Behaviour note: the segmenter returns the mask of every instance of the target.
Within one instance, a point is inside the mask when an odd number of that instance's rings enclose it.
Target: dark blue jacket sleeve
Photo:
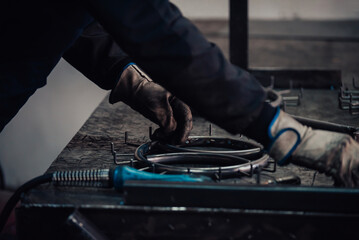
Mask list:
[[[64,53],[63,58],[89,79],[100,87],[107,90],[113,89],[123,69],[130,61],[129,56],[122,50],[108,33],[103,29],[101,25],[96,22],[94,22],[87,26],[74,44]]]
[[[265,97],[265,93],[262,87],[253,76],[228,62],[224,57],[218,47],[206,40],[193,24],[182,15],[178,8],[166,0],[83,0],[91,15],[113,36],[116,41],[134,60],[140,66],[156,81],[193,108],[206,118],[232,133],[239,133],[251,123],[259,114],[262,108]]]
[[[56,0],[52,1],[40,0],[33,1],[21,0],[13,1],[9,0],[1,1],[0,8],[0,28],[1,32],[0,45],[0,132],[15,115],[33,93],[39,88],[45,85],[49,74],[56,65],[65,51],[73,44],[86,26],[93,22],[93,18],[84,7],[83,3],[66,0]]]

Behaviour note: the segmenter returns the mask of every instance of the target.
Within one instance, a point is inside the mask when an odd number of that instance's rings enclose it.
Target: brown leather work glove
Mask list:
[[[268,131],[269,136],[272,140],[272,144],[269,148],[269,154],[280,163],[283,164],[288,160],[293,163],[323,172],[333,177],[335,181],[336,185],[341,185],[349,187],[359,186],[359,144],[353,138],[346,134],[320,130],[316,130],[301,124],[286,113],[278,109],[278,112],[270,125]]]
[[[180,144],[186,141],[192,129],[192,115],[189,107],[170,93],[161,86],[155,83],[136,65],[129,65],[122,73],[116,86],[111,92],[109,101],[113,104],[121,100],[133,109],[137,111],[147,118],[160,126],[160,129],[155,131],[155,134],[167,141],[173,144]]]

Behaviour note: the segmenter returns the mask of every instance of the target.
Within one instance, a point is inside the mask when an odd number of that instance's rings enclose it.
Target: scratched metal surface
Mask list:
[[[148,126],[156,127],[152,123],[121,103],[113,105],[108,104],[105,98],[88,120],[51,165],[48,171],[108,167],[114,166],[110,149],[110,141],[114,142],[117,152],[127,153],[133,152],[136,148],[124,144],[124,132],[129,131],[129,142],[138,144],[148,140]],[[342,80],[350,89],[352,78],[359,79],[359,74],[357,70],[357,51],[353,50],[358,48],[358,43],[354,42],[330,41],[309,41],[251,38],[249,44],[249,61],[251,67],[275,67],[301,69],[313,68],[324,69],[342,69]],[[344,124],[359,126],[359,116],[351,116],[348,112],[338,109],[337,92],[328,90],[310,90],[304,89],[303,96],[300,107],[288,107],[287,111],[295,115]],[[218,45],[228,58],[228,36],[221,34],[224,28],[228,25],[227,21],[211,23],[206,22],[196,22],[197,26],[210,40]],[[102,192],[110,193],[106,190],[74,188],[55,188],[50,184],[44,186],[35,194],[29,194],[34,198],[38,196],[35,202],[44,199],[44,190],[58,194],[61,192],[68,196],[70,192],[83,193],[86,200],[87,193]],[[303,185],[311,185],[314,171],[292,165],[288,165],[277,169],[276,175],[285,174],[293,172],[300,176]],[[208,135],[208,125],[203,119],[195,118],[193,135]],[[332,184],[332,180],[322,174],[318,174],[314,183],[315,186]],[[225,135],[225,132],[213,125],[213,135]],[[55,196],[51,201],[60,201]],[[68,201],[74,201],[73,197]],[[249,181],[247,178],[242,181]]]
[[[127,142],[135,144],[140,144],[149,140],[149,126],[155,129],[156,125],[152,123],[130,108],[122,103],[113,105],[109,104],[106,97],[97,108],[91,116],[51,165],[47,171],[85,169],[106,168],[115,166],[111,152],[110,142],[115,143],[115,150],[119,153],[133,153],[136,147],[124,143],[125,130],[129,133]],[[75,202],[76,204],[87,203],[106,203],[108,204],[121,202],[119,195],[112,190],[106,189],[67,187],[56,187],[50,184],[47,184],[29,194],[27,198],[28,202],[66,203],[70,204]],[[324,90],[304,90],[303,96],[300,107],[286,107],[288,112],[294,114],[307,117],[341,123],[352,124],[356,121],[355,117],[337,108],[337,96],[336,91]],[[331,186],[333,183],[332,179],[322,174],[317,174],[314,183],[313,178],[315,171],[290,164],[283,167],[278,167],[276,173],[265,173],[261,178],[262,182],[274,177],[290,175],[294,173],[301,178],[302,185],[307,186]],[[208,135],[209,131],[209,123],[203,119],[196,116],[194,119],[194,127],[191,135]],[[212,126],[212,136],[228,136],[239,138],[242,136],[231,136],[222,129],[216,126]],[[256,178],[241,178],[234,181],[235,183],[254,184]],[[338,114],[341,118],[335,118]],[[331,111],[327,111],[330,106]],[[325,101],[317,101],[323,99]],[[92,198],[88,198],[91,194]]]
[[[118,153],[133,153],[136,147],[124,143],[125,130],[128,132],[128,142],[136,144],[140,144],[149,140],[149,126],[152,126],[154,130],[157,126],[125,105],[121,103],[113,105],[109,104],[106,97],[92,115],[52,164],[47,172],[52,172],[56,170],[68,170],[94,168],[105,168],[115,166],[110,149],[110,144],[111,140],[115,144],[115,148]],[[279,176],[287,175],[292,172],[300,176],[303,185],[311,185],[314,171],[305,168],[292,165],[283,167],[279,167],[274,175]],[[194,126],[191,135],[208,135],[209,122],[199,117],[194,117]],[[235,136],[231,136],[222,129],[216,126],[212,126],[212,136],[221,136],[240,137],[239,135]],[[326,185],[331,184],[330,178],[318,174],[314,185]],[[286,108],[291,112],[306,107],[307,103],[303,100],[302,106],[294,108]],[[237,181],[244,183],[252,183],[250,179],[245,178]]]

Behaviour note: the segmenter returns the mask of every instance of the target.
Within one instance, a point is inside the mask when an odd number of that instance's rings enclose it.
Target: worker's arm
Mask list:
[[[265,144],[271,156],[283,164],[287,159],[295,163],[323,171],[332,176],[340,183],[347,186],[359,186],[359,145],[350,136],[323,131],[313,131],[296,122],[288,115],[276,114],[272,121],[268,121],[272,116],[273,108],[267,107],[264,101],[266,95],[263,89],[253,76],[229,63],[218,48],[206,40],[191,22],[184,18],[176,6],[165,0],[84,0],[86,6],[94,18],[101,23],[104,27],[114,38],[120,46],[158,82],[198,111],[203,116],[232,133],[238,133],[249,128],[254,129],[250,135],[259,140],[259,135],[265,135],[265,131],[255,131],[262,128],[268,123],[267,132],[269,139],[269,144]],[[271,116],[264,119],[260,116]],[[267,110],[271,114],[264,114]]]
[[[160,129],[155,132],[157,136],[173,143],[183,143],[187,138],[192,128],[192,116],[189,107],[158,84],[154,83],[148,75],[144,73],[116,43],[113,39],[98,23],[94,22],[85,29],[82,34],[71,47],[62,57],[88,78],[102,88],[111,90],[110,103],[114,103],[122,101],[140,113],[144,116],[160,126]]]
[[[86,0],[83,1],[90,13],[113,37],[122,49],[131,56],[136,63],[157,82],[183,101],[188,104],[204,117],[232,133],[239,133],[249,125],[260,113],[266,95],[262,87],[253,76],[237,67],[230,64],[225,58],[220,50],[215,44],[208,42],[194,25],[182,15],[178,8],[166,0]]]
[[[129,56],[118,46],[111,36],[103,29],[101,25],[96,22],[94,22],[87,26],[80,36],[72,46],[64,53],[63,58],[84,75],[100,87],[107,90],[110,90],[114,88],[123,69],[131,60]]]

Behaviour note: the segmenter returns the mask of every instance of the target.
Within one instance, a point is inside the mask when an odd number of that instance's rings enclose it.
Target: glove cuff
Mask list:
[[[278,108],[276,113],[273,119],[268,128],[268,135],[270,140],[270,144],[267,148],[271,157],[272,157],[277,161],[279,165],[283,165],[288,163],[288,160],[293,153],[301,142],[301,140],[304,134],[308,129],[308,127],[306,127],[295,120],[289,115],[282,111]]]
[[[121,73],[116,85],[112,91],[109,98],[109,103],[113,104],[120,101],[123,101],[128,104],[132,103],[135,97],[134,97],[140,85],[141,84],[145,84],[145,82],[150,82],[152,81],[147,74],[144,73],[135,63],[131,62],[126,65]]]
[[[130,62],[124,66],[122,70],[119,74],[120,77],[118,79],[116,83],[114,88],[112,90],[110,94],[109,101],[112,104],[117,103],[115,102],[121,101],[114,95],[118,95],[114,92],[118,92],[117,91],[119,87],[119,84],[121,80],[122,76],[126,69],[131,66],[136,65],[134,62]]]
[[[120,74],[120,77],[124,71],[130,66],[132,65],[136,65],[136,63],[132,62],[130,62],[124,66]]]

